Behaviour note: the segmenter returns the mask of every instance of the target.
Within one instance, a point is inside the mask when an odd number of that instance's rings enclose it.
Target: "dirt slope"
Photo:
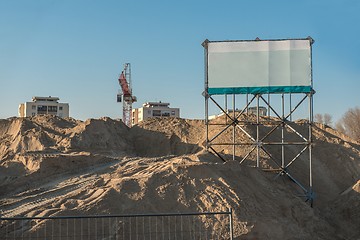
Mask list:
[[[237,239],[353,239],[360,234],[360,193],[359,189],[360,169],[360,145],[343,135],[323,125],[316,125],[313,129],[315,146],[313,163],[314,185],[316,196],[314,208],[310,208],[308,204],[298,197],[288,178],[281,177],[274,180],[274,173],[262,171],[253,167],[253,158],[241,165],[236,161],[223,162],[211,154],[204,151],[205,131],[204,121],[172,118],[166,119],[151,119],[129,129],[121,122],[107,118],[82,121],[45,116],[38,116],[31,118],[16,118],[0,120],[0,216],[6,217],[21,216],[51,216],[56,215],[142,213],[162,212],[215,211],[231,208],[234,210],[234,231]],[[289,170],[302,181],[306,182],[308,165],[304,156]],[[239,147],[236,152],[239,159],[246,154],[248,149]],[[220,136],[219,141],[231,139],[231,132]],[[293,125],[301,131],[306,131],[302,122]],[[215,126],[210,129],[211,134],[215,134],[220,130],[220,126]],[[291,155],[297,149],[287,149],[287,154]],[[240,138],[246,139],[245,135],[238,133]],[[226,154],[229,148],[222,151]]]

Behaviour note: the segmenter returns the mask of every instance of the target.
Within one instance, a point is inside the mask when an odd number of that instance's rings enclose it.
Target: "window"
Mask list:
[[[57,112],[57,106],[48,106],[48,112]]]
[[[36,113],[34,112],[32,112],[32,116],[35,116]]]
[[[170,115],[170,112],[166,111],[164,113],[163,111],[161,115],[167,117],[171,116]]]
[[[36,110],[36,105],[32,105],[32,110]]]
[[[61,106],[59,106],[59,110],[62,111],[63,109],[63,107]]]
[[[38,111],[45,111],[46,113],[47,109],[47,106],[39,105],[37,108]]]
[[[37,107],[37,114],[47,114],[47,106],[39,105]]]
[[[161,110],[153,110],[153,116],[161,116]]]
[[[171,115],[175,115],[175,111],[171,111]]]

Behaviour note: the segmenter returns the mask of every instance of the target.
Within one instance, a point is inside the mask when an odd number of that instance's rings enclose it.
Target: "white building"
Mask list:
[[[165,103],[159,102],[145,102],[141,108],[133,109],[132,112],[132,123],[133,125],[145,120],[149,118],[158,117],[180,117],[180,109],[178,108],[171,108],[169,107],[170,103]]]
[[[266,107],[260,106],[259,107],[259,116],[265,116],[267,115],[267,111]],[[256,106],[254,107],[248,107],[247,111],[249,115],[250,114],[257,115],[257,108]],[[222,113],[221,113],[217,115],[213,115],[209,116],[210,121],[211,120],[224,115],[223,111]],[[232,116],[233,112],[233,110],[232,109],[228,109],[226,112]],[[241,110],[236,109],[235,112],[237,116],[241,111]],[[246,114],[246,109],[245,112]]]
[[[42,97],[34,96],[36,97],[32,97],[32,102],[28,102],[22,103],[19,106],[18,112],[20,117],[26,117],[38,115],[43,114],[55,115],[59,117],[69,117],[69,104],[67,103],[60,103],[58,102],[59,98],[57,97]]]
[[[260,106],[259,107],[259,116],[265,116],[267,115],[267,111],[266,107]],[[249,107],[248,109],[248,113],[251,114],[257,115],[257,107],[255,106],[253,107]]]

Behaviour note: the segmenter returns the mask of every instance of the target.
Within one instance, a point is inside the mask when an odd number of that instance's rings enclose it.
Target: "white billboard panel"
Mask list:
[[[207,78],[208,94],[214,94],[237,93],[270,93],[293,92],[310,92],[312,88],[311,57],[311,50],[312,38],[306,39],[243,41],[236,41],[206,42],[205,46],[207,53]]]

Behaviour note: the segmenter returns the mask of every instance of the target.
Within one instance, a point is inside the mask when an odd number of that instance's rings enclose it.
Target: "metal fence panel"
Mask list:
[[[0,218],[0,239],[7,240],[24,239],[74,240],[133,240],[164,240],[173,239],[177,240],[198,239],[232,239],[232,213],[230,209],[228,212],[184,213],[156,214],[120,215],[91,216],[39,217],[30,218],[26,217],[22,218]]]

